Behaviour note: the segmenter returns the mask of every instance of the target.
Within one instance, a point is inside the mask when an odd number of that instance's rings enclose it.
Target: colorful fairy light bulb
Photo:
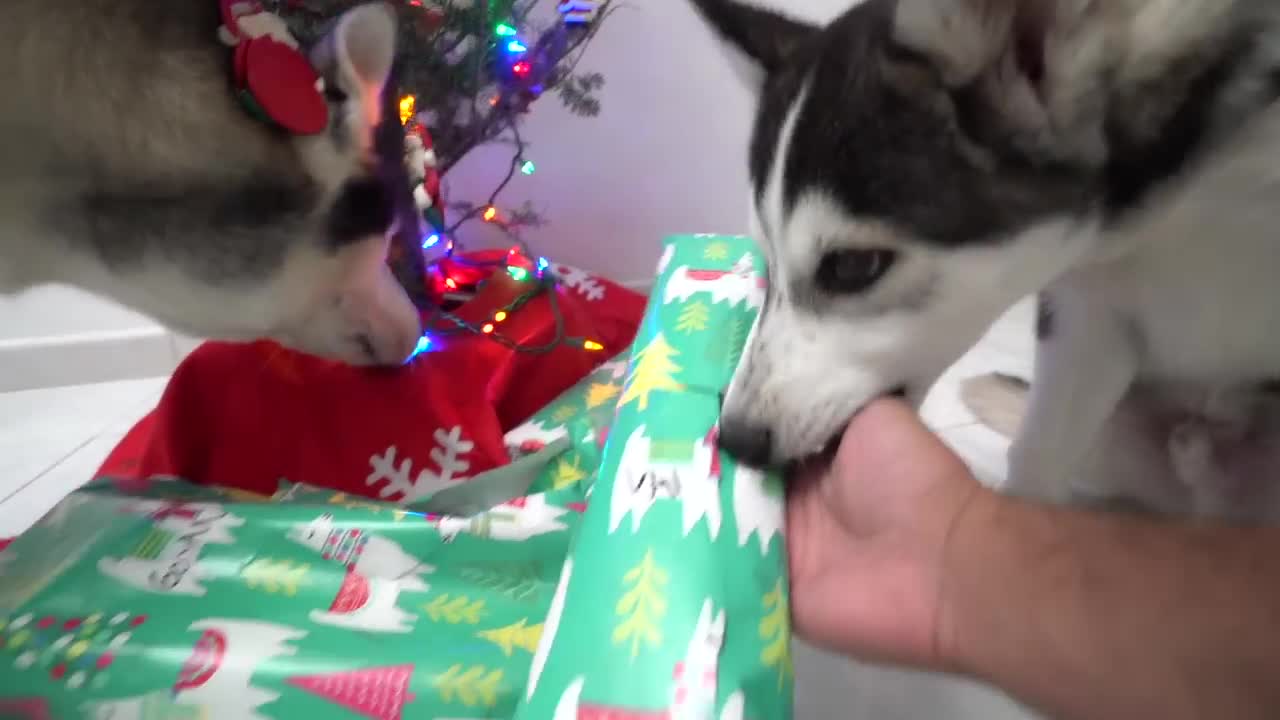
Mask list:
[[[407,124],[409,120],[413,117],[416,106],[416,97],[412,95],[406,95],[399,100],[399,114],[402,124]]]
[[[516,35],[517,32],[515,28],[508,24],[502,23],[495,28],[495,33],[501,37],[510,37]]]
[[[526,175],[532,175],[536,170],[536,165],[531,161],[526,160],[521,166],[521,172]]]
[[[484,221],[488,222],[492,222],[496,219],[498,212],[495,206],[488,206],[484,211],[482,216]]]
[[[521,61],[516,63],[512,67],[512,72],[518,77],[525,77],[530,74],[532,67],[530,63],[526,61]]]
[[[588,351],[600,351],[604,349],[604,347],[601,343],[591,340],[585,340],[583,343],[583,348]]]
[[[487,323],[481,327],[482,333],[487,334],[491,334],[494,330],[494,325],[491,323]]]
[[[493,321],[499,323],[505,321],[509,314],[505,311],[498,311],[494,316]]]

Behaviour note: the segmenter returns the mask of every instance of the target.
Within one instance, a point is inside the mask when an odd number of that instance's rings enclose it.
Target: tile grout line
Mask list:
[[[29,480],[19,485],[8,494],[0,499],[0,505],[7,503],[52,472],[95,440],[101,435],[101,430],[97,433],[92,435],[61,456],[54,462]]]

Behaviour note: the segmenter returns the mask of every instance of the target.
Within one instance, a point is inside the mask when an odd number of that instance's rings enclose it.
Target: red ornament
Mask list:
[[[268,117],[295,134],[309,135],[321,133],[328,126],[328,106],[319,90],[319,79],[314,69],[302,54],[287,45],[266,37],[242,41],[237,48],[245,48],[245,86]]]

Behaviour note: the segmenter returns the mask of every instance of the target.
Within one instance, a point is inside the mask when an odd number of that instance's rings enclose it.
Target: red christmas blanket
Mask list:
[[[471,476],[510,462],[502,436],[602,363],[628,348],[644,310],[645,297],[616,284],[567,266],[549,266],[562,283],[502,318],[494,335],[432,333],[430,347],[401,369],[357,369],[301,355],[269,343],[245,344],[206,343],[190,354],[175,372],[157,408],[138,423],[106,460],[99,473],[127,485],[167,476],[270,495],[283,479],[394,502],[420,500]],[[494,314],[528,291],[530,279],[499,271],[456,313],[473,324],[493,320]],[[502,339],[542,351],[530,352],[509,348]]]

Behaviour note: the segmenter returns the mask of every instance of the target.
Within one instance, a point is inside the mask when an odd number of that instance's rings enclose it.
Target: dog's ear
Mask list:
[[[930,61],[942,83],[962,98],[968,110],[984,119],[978,124],[1018,144],[1032,143],[1043,150],[1050,137],[1066,130],[1054,126],[1064,119],[1050,120],[1054,98],[1061,90],[1063,76],[1078,77],[1100,57],[1100,42],[1078,44],[1067,65],[1053,66],[1051,60],[1065,55],[1054,48],[1076,33],[1087,3],[1058,0],[898,0],[892,22],[892,40],[896,45]]]
[[[364,128],[372,129],[380,123],[382,112],[382,91],[390,74],[395,55],[397,27],[395,14],[390,6],[380,2],[357,6],[341,15],[328,35],[319,42],[311,52],[312,63],[331,86],[334,82],[338,86],[329,88],[330,96],[345,97],[344,102],[359,115]]]
[[[758,82],[761,78],[782,68],[801,47],[819,34],[821,28],[773,11],[731,0],[692,0],[694,6],[710,26],[728,43],[746,56],[752,68],[752,79]]]
[[[893,21],[893,39],[899,45],[926,56],[936,64],[947,84],[957,86],[972,84],[981,74],[998,69],[1016,71],[1033,83],[1041,81],[1044,72],[1046,44],[1053,29],[1053,16],[1056,0],[898,0]]]

